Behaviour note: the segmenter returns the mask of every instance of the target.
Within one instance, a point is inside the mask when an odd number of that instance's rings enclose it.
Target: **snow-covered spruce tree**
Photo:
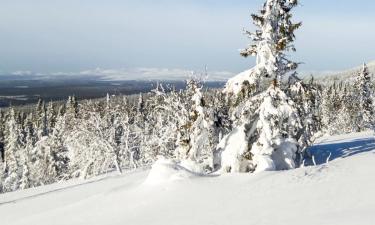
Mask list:
[[[73,129],[77,122],[79,110],[79,106],[77,100],[75,96],[69,96],[65,106],[65,107],[61,109],[63,110],[65,117],[65,127],[67,130],[71,130]]]
[[[132,143],[130,139],[129,140],[130,134],[130,128],[131,124],[129,122],[129,118],[128,113],[124,113],[123,115],[122,113],[122,118],[119,122],[121,123],[117,129],[116,134],[116,140],[118,151],[118,153],[121,158],[120,163],[120,167],[129,169],[136,168],[135,162],[133,161],[131,149],[131,145]]]
[[[331,129],[330,124],[332,124],[333,118],[332,120],[333,104],[331,97],[331,93],[333,92],[332,88],[333,90],[332,86],[330,86],[324,88],[322,94],[322,103],[320,107],[320,114],[322,125],[322,130],[323,128],[324,132],[331,133]]]
[[[51,162],[50,171],[57,176],[54,178],[58,181],[67,179],[70,177],[69,170],[69,153],[67,148],[64,143],[67,138],[65,135],[69,135],[68,134],[65,129],[65,116],[63,115],[56,118],[56,123],[55,121],[54,127],[48,139],[48,142],[51,147],[50,156]]]
[[[213,166],[213,153],[214,145],[213,136],[214,132],[210,132],[210,130],[214,124],[213,117],[208,116],[211,114],[207,111],[207,106],[202,91],[203,84],[201,80],[196,78],[187,80],[187,89],[184,97],[186,101],[184,103],[188,113],[185,118],[185,121],[181,121],[181,125],[179,128],[179,132],[176,151],[177,157],[184,165],[197,172],[202,172],[205,170],[212,170]]]
[[[358,118],[358,124],[359,130],[363,130],[373,128],[374,124],[373,95],[372,84],[371,77],[366,64],[363,64],[362,70],[357,74],[355,82],[355,94],[357,95],[357,99],[359,107],[359,111],[357,116]]]
[[[180,91],[177,96],[175,105],[174,103],[174,108],[178,108],[179,109],[177,117],[177,135],[175,155],[176,158],[181,160],[185,159],[187,155],[191,148],[190,128],[191,128],[190,116],[191,106],[189,99],[190,100],[191,96],[188,96],[187,92],[184,92]]]
[[[38,128],[37,123],[35,127],[35,132],[38,134],[34,144],[28,144],[28,151],[30,155],[30,165],[29,170],[31,186],[38,186],[53,183],[69,177],[67,166],[68,159],[67,158],[67,148],[64,146],[66,138],[70,136],[70,132],[76,122],[76,113],[77,104],[74,97],[69,97],[66,107],[62,107],[60,115],[55,114],[52,103],[49,105],[48,109],[43,105],[42,110],[35,110],[38,111],[43,111],[43,117],[45,122],[43,122],[43,129]],[[67,109],[67,113],[65,113],[65,108]],[[30,135],[30,142],[32,137]]]
[[[246,33],[252,41],[252,44],[245,49],[241,51],[241,55],[245,57],[252,56],[256,56],[256,65],[253,69],[246,71],[231,79],[227,83],[225,91],[236,95],[241,92],[245,88],[249,88],[256,91],[263,77],[276,79],[280,83],[282,80],[284,75],[295,70],[297,68],[298,64],[288,59],[285,52],[287,52],[296,50],[293,44],[295,37],[295,32],[301,25],[301,23],[292,23],[292,17],[291,10],[298,5],[298,0],[267,0],[259,14],[253,14],[252,17],[254,24],[258,29],[254,32],[246,31]]]
[[[140,93],[138,99],[137,103],[133,107],[133,109],[130,116],[131,120],[131,124],[132,124],[129,138],[132,139],[132,146],[130,149],[131,156],[131,160],[135,167],[139,167],[144,159],[144,154],[142,147],[146,141],[146,138],[144,134],[147,127],[147,118],[148,110],[145,99],[145,94]]]
[[[208,135],[205,132],[205,127],[207,127],[206,121],[204,120],[205,112],[204,110],[205,104],[201,90],[202,86],[201,82],[192,79],[188,81],[188,91],[191,91],[192,97],[191,95],[192,107],[190,114],[190,135],[191,147],[186,154],[188,159],[193,161],[197,161],[203,147],[204,142]]]
[[[342,133],[348,133],[355,132],[357,128],[356,122],[357,120],[358,103],[355,99],[351,89],[348,84],[345,84],[340,91],[340,96],[341,106],[337,114],[338,115],[336,125],[337,125],[336,129]]]
[[[258,110],[259,116],[257,127],[259,135],[257,141],[252,145],[251,152],[256,171],[273,170],[282,170],[295,168],[296,164],[298,149],[298,144],[295,138],[300,130],[300,118],[294,104],[278,86],[274,85],[269,88],[265,93],[263,101]]]
[[[208,111],[208,115],[209,119],[207,120],[211,121],[209,128],[209,135],[210,145],[214,148],[213,152],[213,156],[212,169],[216,170],[220,168],[221,154],[221,149],[218,149],[217,146],[226,134],[227,135],[232,129],[232,120],[230,119],[229,104],[227,96],[219,90],[211,90],[212,94],[212,99],[210,102],[211,104],[207,111]]]
[[[289,79],[289,83],[288,94],[291,98],[295,104],[295,107],[301,120],[302,130],[301,128],[296,136],[296,140],[298,140],[301,151],[302,151],[312,144],[314,140],[317,136],[320,130],[319,112],[319,108],[321,96],[321,90],[320,86],[314,83],[313,76],[308,83],[306,83],[295,75],[291,75]]]
[[[25,163],[24,165],[23,163],[22,170],[22,176],[21,176],[19,188],[22,189],[26,189],[32,187],[32,182],[31,184],[30,177],[29,168],[27,163]]]
[[[111,99],[108,93],[107,95],[107,107],[106,107],[104,119],[105,119],[105,136],[107,136],[107,139],[111,147],[113,162],[115,169],[120,173],[122,173],[122,169],[120,165],[121,163],[121,159],[123,156],[123,151],[121,151],[120,147],[121,141],[121,137],[123,134],[123,130],[122,121],[126,119],[123,115],[122,111],[119,105],[117,105],[113,104],[112,99],[112,97]]]
[[[252,86],[259,86],[263,78],[272,78],[273,82],[265,92],[249,98],[237,106],[237,125],[233,132],[224,138],[218,147],[224,149],[222,156],[222,172],[243,172],[294,168],[298,163],[298,157],[299,145],[296,139],[298,131],[301,127],[299,117],[293,102],[280,87],[285,76],[291,73],[297,68],[298,64],[286,58],[287,51],[295,51],[293,44],[295,30],[300,27],[301,23],[291,23],[291,11],[298,3],[294,0],[267,0],[264,5],[259,15],[252,15],[255,25],[260,28],[255,33],[247,32],[254,43],[240,53],[246,57],[251,55],[257,57],[257,63],[248,76],[241,74],[228,81],[225,92],[229,94],[236,94],[240,93],[244,84]]]
[[[56,123],[57,117],[57,113],[54,106],[53,102],[49,102],[47,109],[47,118],[48,122],[47,127],[48,127],[47,131],[48,135],[52,134]]]
[[[24,178],[24,181],[28,181],[29,185],[27,186],[31,187],[36,186],[39,182],[39,175],[37,170],[36,172],[34,165],[39,159],[38,155],[34,154],[34,150],[35,144],[37,140],[37,134],[36,136],[35,126],[33,122],[33,118],[32,114],[29,114],[26,119],[25,122],[24,128],[26,133],[25,144],[23,154],[24,152],[23,160],[24,158],[24,163],[27,164],[25,169],[27,169],[28,179]]]
[[[43,136],[44,136],[48,135],[48,127],[47,110],[45,104],[45,102],[41,99],[39,99],[35,110],[35,121],[37,134],[39,139]]]
[[[5,166],[4,171],[5,169],[6,179],[4,180],[3,189],[5,191],[14,191],[18,189],[20,184],[21,174],[22,170],[20,170],[21,162],[19,153],[21,146],[19,127],[19,124],[16,123],[16,114],[13,108],[10,111],[6,126],[5,152],[4,157]]]
[[[336,112],[339,112],[342,107],[343,103],[342,100],[343,95],[340,94],[342,85],[340,84],[336,84],[336,82],[333,83],[333,84],[326,87],[323,91],[322,103],[321,107],[322,127],[323,132],[324,132],[331,135],[343,133],[339,130],[340,124],[340,115]]]
[[[30,172],[33,168],[33,162],[34,162],[39,159],[33,153],[32,155],[35,142],[37,138],[35,132],[33,121],[33,117],[31,113],[26,116],[26,117],[23,122],[22,141],[22,146],[19,151],[20,155],[20,160],[22,167],[22,174],[20,182],[20,189],[24,189],[29,188],[34,186],[34,182],[32,179],[32,175]]]

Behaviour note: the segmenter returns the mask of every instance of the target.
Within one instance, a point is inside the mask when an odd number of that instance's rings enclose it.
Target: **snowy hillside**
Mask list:
[[[375,142],[372,132],[321,138],[316,145],[311,148],[311,154],[315,155],[317,165],[288,171],[272,172],[265,172],[258,174],[227,174],[219,176],[214,175],[203,177],[195,175],[179,166],[175,166],[159,161],[151,171],[139,171],[119,176],[111,175],[82,183],[76,182],[63,183],[0,195],[0,213],[1,223],[6,225],[27,224],[49,225],[54,224],[84,225],[147,224],[159,225],[174,224],[198,225],[217,224],[252,224],[256,225],[271,224],[310,224],[349,225],[353,224],[370,225],[375,221],[373,211],[375,207]],[[332,162],[325,163],[330,152]]]
[[[357,73],[361,70],[362,66],[363,65],[358,65],[357,67],[341,71],[331,72],[326,72],[319,74],[315,75],[315,73],[308,74],[309,73],[302,73],[309,79],[311,74],[312,74],[319,80],[323,83],[328,82],[332,82],[336,80],[341,81],[353,81],[353,75]],[[367,63],[368,71],[369,69],[370,74],[375,74],[375,61],[370,61],[372,62]]]

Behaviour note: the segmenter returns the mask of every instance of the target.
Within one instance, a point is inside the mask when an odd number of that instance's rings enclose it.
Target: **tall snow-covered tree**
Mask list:
[[[336,125],[336,129],[341,133],[349,133],[353,132],[358,131],[357,119],[358,111],[358,101],[355,100],[355,96],[352,92],[351,89],[348,84],[347,85],[346,83],[340,92],[340,99],[341,105],[338,111],[338,113],[336,112],[330,112],[333,114],[338,114],[336,123],[332,124],[331,125],[331,126]]]
[[[293,43],[295,39],[295,32],[301,25],[301,23],[294,23],[292,20],[291,10],[298,5],[298,0],[266,0],[259,14],[253,14],[252,19],[254,24],[258,29],[254,32],[246,31],[246,33],[253,42],[246,48],[241,51],[241,55],[245,57],[252,56],[256,56],[256,66],[252,69],[244,72],[229,80],[225,90],[228,93],[232,93],[236,95],[245,89],[251,88],[256,90],[262,78],[271,78],[281,82],[284,76],[297,68],[298,64],[287,58],[287,52],[296,51]]]
[[[50,156],[50,171],[56,175],[56,180],[62,180],[66,179],[70,177],[69,170],[69,153],[65,143],[66,138],[69,134],[65,128],[65,117],[64,115],[57,117],[54,128],[50,135],[48,139],[48,145],[51,146]]]
[[[222,160],[223,171],[230,172],[244,172],[264,170],[294,168],[297,164],[297,156],[299,149],[298,143],[295,139],[297,130],[301,128],[297,111],[294,103],[281,88],[281,83],[284,77],[296,70],[298,64],[288,59],[286,53],[295,50],[293,43],[295,39],[294,32],[300,27],[302,23],[292,23],[292,17],[291,10],[299,3],[295,0],[267,0],[264,5],[259,15],[252,15],[255,24],[259,29],[254,32],[247,32],[254,43],[240,53],[246,57],[251,55],[257,57],[256,65],[252,70],[248,71],[249,75],[242,73],[228,81],[225,92],[229,94],[238,94],[244,84],[259,86],[263,78],[273,78],[271,86],[264,92],[247,99],[236,107],[234,116],[238,117],[237,126],[233,132],[225,137],[218,147],[224,149]]]
[[[292,17],[291,10],[298,5],[298,0],[267,0],[259,14],[253,14],[252,17],[254,23],[259,29],[254,32],[245,31],[252,40],[253,44],[241,51],[241,55],[245,57],[250,56],[257,56],[257,68],[258,72],[261,76],[274,78],[280,83],[283,77],[283,76],[289,72],[293,71],[297,68],[297,64],[286,57],[286,52],[296,50],[293,44],[295,37],[294,33],[301,25],[301,23],[292,23]]]
[[[4,159],[5,165],[5,173],[7,174],[7,178],[4,180],[3,189],[6,191],[13,191],[18,189],[20,184],[21,174],[21,169],[20,171],[21,163],[20,156],[19,152],[21,148],[21,143],[19,133],[20,135],[19,129],[19,125],[16,121],[16,114],[13,108],[10,111],[8,120],[6,126],[7,136],[5,142],[6,142],[5,149]]]
[[[21,159],[23,166],[22,170],[22,175],[20,187],[21,189],[25,189],[34,186],[34,182],[36,184],[35,180],[32,179],[33,171],[33,164],[39,159],[37,155],[33,154],[33,149],[34,149],[37,138],[35,127],[33,120],[32,114],[30,113],[26,118],[24,124],[24,130],[25,136],[24,141],[24,145],[21,151],[20,150],[21,155]]]
[[[57,111],[56,113],[55,108],[53,102],[49,102],[47,109],[47,115],[48,125],[47,123],[48,131],[48,135],[52,134],[54,128],[56,123],[57,115]]]
[[[288,94],[295,104],[295,107],[301,120],[302,129],[300,129],[296,137],[302,150],[305,149],[312,144],[318,133],[320,129],[319,112],[319,108],[321,95],[320,86],[315,84],[312,77],[311,82],[306,83],[301,79],[293,75],[289,80]]]
[[[71,130],[72,130],[75,125],[76,125],[79,111],[79,106],[77,100],[75,96],[69,96],[67,101],[65,107],[61,108],[65,114],[65,117],[66,129]]]
[[[44,136],[48,135],[48,124],[47,111],[45,103],[42,99],[39,99],[36,108],[35,113],[36,125],[36,129],[39,140],[42,136]]]
[[[203,81],[198,78],[190,78],[187,82],[187,89],[177,95],[174,91],[169,100],[171,107],[169,113],[174,122],[170,127],[176,127],[177,132],[175,156],[183,165],[197,172],[203,172],[212,171],[216,164],[214,161],[214,150],[219,141],[220,132],[224,134],[227,125],[224,111],[217,108],[214,109],[214,103],[212,99],[210,106],[208,103],[209,97],[205,96],[205,92],[202,91],[203,85]],[[217,92],[213,92],[215,95]]]
[[[329,86],[324,88],[322,94],[322,103],[320,107],[320,111],[322,124],[322,128],[323,128],[325,132],[331,133],[331,126],[329,126],[333,124],[332,111],[333,113],[333,101],[331,97],[333,92],[333,86]]]
[[[370,73],[369,72],[367,67],[364,63],[361,71],[357,74],[355,82],[355,92],[358,97],[359,111],[357,116],[358,116],[360,130],[371,128],[374,126],[373,93]]]

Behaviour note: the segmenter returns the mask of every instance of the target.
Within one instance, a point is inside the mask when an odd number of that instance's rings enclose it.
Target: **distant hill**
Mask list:
[[[335,81],[340,81],[349,82],[353,81],[354,75],[360,71],[361,71],[362,67],[362,64],[358,66],[348,70],[333,72],[328,72],[316,75],[314,75],[315,78],[323,83],[329,84]],[[374,77],[375,73],[375,61],[373,61],[366,64],[372,76]]]
[[[75,95],[79,100],[86,99],[93,99],[105,97],[107,93],[114,95],[129,95],[148,92],[156,87],[157,81],[139,80],[117,81],[102,81],[82,79],[77,78],[73,80],[63,79],[30,80],[20,79],[9,79],[0,81],[0,107],[7,107],[11,105],[15,106],[26,105],[37,102],[39,98],[41,98],[48,102],[49,101],[65,101],[70,96]],[[184,89],[186,85],[186,81],[168,80],[158,81],[166,87],[175,87],[177,90]],[[205,83],[205,88],[220,88],[224,86],[224,82],[209,81]]]

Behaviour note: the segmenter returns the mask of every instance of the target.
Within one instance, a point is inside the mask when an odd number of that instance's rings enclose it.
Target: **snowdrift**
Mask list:
[[[146,179],[144,183],[146,185],[155,185],[169,182],[179,180],[187,179],[202,175],[200,174],[200,169],[190,161],[185,161],[180,164],[176,163],[175,161],[163,158],[161,158],[155,162]]]

